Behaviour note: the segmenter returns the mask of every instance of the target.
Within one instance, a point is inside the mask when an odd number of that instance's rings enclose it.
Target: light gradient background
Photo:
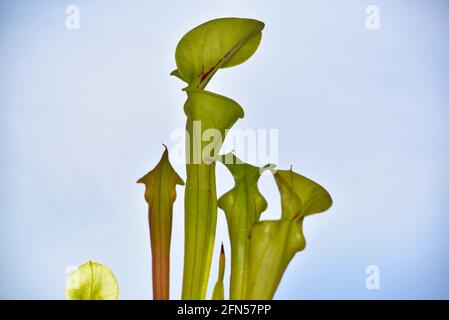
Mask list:
[[[0,1],[0,299],[63,299],[67,266],[80,264],[90,259],[104,263],[114,271],[120,283],[122,299],[151,299],[151,276],[147,218],[142,186],[134,182],[156,164],[162,152],[161,142],[169,143],[170,131],[184,126],[182,82],[168,75],[175,68],[174,53],[177,42],[186,31],[207,20],[227,16],[252,17],[266,22],[261,46],[246,64],[217,73],[208,89],[234,98],[245,108],[246,116],[235,127],[279,129],[279,166],[285,168],[293,164],[296,170],[326,186],[335,200],[329,212],[306,219],[304,228],[308,246],[290,264],[275,297],[279,299],[332,299],[449,298],[449,170],[449,92],[449,1],[219,1]],[[178,189],[172,240],[172,298],[180,298],[183,256],[183,189]],[[280,216],[279,197],[272,177],[262,177],[261,190],[270,203],[264,218]],[[65,26],[65,6],[77,4],[81,11],[81,29],[69,31]],[[365,266],[378,265],[381,272],[381,290],[368,290],[365,286]],[[380,6],[381,30],[373,31],[365,29],[366,7],[371,4]],[[218,167],[219,194],[232,187],[232,177],[222,167]],[[219,212],[217,245],[223,240],[229,253],[224,213]],[[212,267],[211,284],[216,281],[218,245]],[[185,177],[184,166],[176,163],[176,169]]]

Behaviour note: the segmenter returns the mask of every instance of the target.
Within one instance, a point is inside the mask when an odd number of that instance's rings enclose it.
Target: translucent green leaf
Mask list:
[[[174,70],[169,74],[176,77],[186,82],[188,81],[182,77],[182,76],[177,69],[175,70]]]
[[[148,214],[149,219],[152,260],[153,292],[153,298],[156,300],[165,300],[169,299],[169,284],[170,262],[170,249],[172,226],[173,204],[176,198],[176,185],[184,185],[183,181],[175,171],[169,161],[168,151],[166,147],[163,155],[156,167],[136,182],[145,184],[145,200],[147,201],[149,209]]]
[[[68,277],[66,284],[66,298],[69,300],[114,300],[118,299],[119,289],[118,283],[114,275],[110,269],[99,263],[89,261],[81,266]]]
[[[294,172],[291,170],[278,170],[274,175],[281,196],[282,210],[282,217],[285,219],[296,219],[316,213],[325,211],[332,206],[332,199],[328,192],[319,184],[299,174]]]
[[[212,145],[216,148],[210,155],[212,157],[217,156],[222,143],[226,135],[226,130],[230,129],[237,120],[244,117],[244,112],[241,106],[233,100],[227,97],[205,90],[201,90],[187,89],[188,98],[184,106],[184,110],[188,118],[187,128],[189,133],[194,140],[190,146],[192,148],[199,147],[193,152],[203,152],[203,148],[211,144],[205,139],[200,139],[195,133],[203,135],[206,130],[217,130],[220,136],[216,137],[212,136],[211,140],[216,143]],[[194,132],[193,130],[194,120],[202,131]],[[197,140],[203,140],[200,146]],[[201,161],[201,156],[200,158],[193,162]]]
[[[261,40],[261,32],[264,27],[262,22],[252,19],[230,18],[221,18],[209,21],[196,27],[187,33],[179,42],[176,49],[176,57],[177,71],[175,75],[187,82],[190,88],[204,88],[215,72],[220,68],[235,66],[242,63],[251,57],[256,50]]]
[[[213,291],[212,299],[215,300],[224,300],[224,282],[225,262],[225,255],[223,243],[221,246],[219,262],[219,269],[218,278]]]
[[[249,235],[251,228],[259,219],[262,212],[266,210],[267,206],[267,202],[258,190],[258,181],[263,171],[269,167],[260,168],[242,162],[231,153],[221,157],[221,160],[230,171],[234,177],[235,183],[234,187],[218,199],[218,206],[225,212],[229,231],[231,246],[231,266],[230,289],[230,299],[236,300],[243,299],[245,294],[249,269]]]
[[[305,248],[306,243],[302,229],[303,220],[308,215],[325,211],[331,206],[332,200],[329,194],[325,189],[315,182],[290,170],[278,170],[274,175],[281,196],[282,218],[276,221],[263,221],[256,224],[251,230],[250,243],[250,269],[248,283],[248,288],[245,299],[272,299],[284,272],[294,255]]]
[[[201,90],[187,90],[188,99],[185,105],[185,111],[187,115],[187,130],[188,136],[187,143],[188,147],[187,164],[187,175],[185,195],[185,252],[182,299],[205,299],[214,244],[217,215],[217,201],[215,179],[215,163],[213,159],[217,156],[227,131],[239,118],[243,117],[243,110],[235,101],[217,94]],[[212,129],[218,134],[217,139],[211,137],[212,142],[199,139],[206,131]]]
[[[304,249],[305,245],[305,240],[302,231],[302,224],[291,220],[279,220],[277,221],[262,221],[254,225],[251,233],[250,244],[250,268],[248,280],[248,287],[245,298],[248,299],[263,300],[272,299],[284,272],[288,264],[297,252]]]

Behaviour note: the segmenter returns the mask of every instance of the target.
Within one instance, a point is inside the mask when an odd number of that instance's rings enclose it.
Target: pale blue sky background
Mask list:
[[[252,17],[266,22],[262,43],[255,55],[245,65],[218,72],[209,89],[236,99],[244,108],[247,116],[236,124],[236,128],[279,128],[279,166],[284,168],[293,163],[296,170],[324,185],[334,197],[334,206],[326,213],[306,219],[304,229],[308,245],[291,263],[275,297],[281,299],[338,298],[449,298],[449,164],[449,60],[449,1],[220,1],[32,1],[0,1],[0,298],[64,299],[65,268],[92,259],[108,265],[120,280],[121,298],[147,299],[151,297],[151,277],[147,218],[142,186],[134,182],[157,163],[162,152],[161,141],[169,144],[170,131],[184,126],[182,83],[168,74],[175,67],[174,52],[177,42],[187,30],[209,19],[227,16]],[[183,194],[180,188],[174,216],[172,262],[172,298],[180,298],[183,247]],[[261,189],[270,204],[264,218],[278,217],[281,208],[273,179],[268,176],[261,179]],[[65,7],[71,3],[81,7],[81,30],[72,32],[65,28]],[[377,4],[381,12],[381,30],[372,31],[365,29],[366,5]],[[364,269],[374,263],[381,271],[381,290],[366,290]],[[218,167],[219,194],[232,187],[232,179],[222,167]],[[229,253],[224,216],[220,211],[217,243],[224,240]],[[216,247],[211,282],[216,281]],[[185,177],[183,165],[175,164],[177,171]]]

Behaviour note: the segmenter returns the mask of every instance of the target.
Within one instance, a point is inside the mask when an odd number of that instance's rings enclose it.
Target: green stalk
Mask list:
[[[243,117],[243,109],[234,101],[226,97],[202,90],[187,90],[188,98],[185,107],[187,118],[187,148],[188,152],[186,162],[187,175],[185,197],[185,249],[182,299],[205,299],[210,271],[211,260],[214,245],[217,214],[217,200],[215,180],[215,163],[213,159],[218,156],[220,147],[228,129],[239,119]],[[215,130],[216,135],[211,142],[203,141],[202,136],[208,130]]]
[[[231,246],[231,264],[230,287],[230,300],[240,300],[244,298],[247,287],[247,280],[249,277],[250,268],[249,263],[249,237],[252,226],[259,221],[261,213],[266,210],[267,206],[266,201],[259,191],[258,186],[258,181],[263,171],[270,168],[270,165],[260,168],[242,162],[231,153],[222,157],[222,161],[232,174],[235,181],[234,187],[222,196],[218,201],[219,207],[225,212],[226,216]]]
[[[217,200],[215,182],[215,164],[210,165],[204,164],[187,164],[187,173],[185,197],[185,249],[182,299],[204,299],[206,293],[210,269],[211,258],[214,244],[217,215],[217,209],[216,204]]]
[[[225,134],[225,130],[230,128],[243,115],[243,111],[237,103],[228,98],[204,91],[204,89],[218,69],[239,65],[248,59],[253,55],[260,43],[264,26],[262,22],[252,19],[228,18],[222,18],[209,21],[196,27],[183,36],[177,46],[175,55],[177,68],[171,74],[186,82],[188,98],[184,108],[187,118],[187,162],[186,167],[187,173],[185,203],[185,249],[182,299],[205,299],[207,288],[215,236],[217,213],[217,200],[215,182],[215,163],[208,160],[204,161],[203,152],[209,153],[209,159],[217,156]],[[213,150],[208,149],[211,147],[200,140],[207,129],[217,129],[220,133],[220,137],[214,137]],[[199,132],[194,132],[195,121],[199,121],[201,125]],[[196,134],[200,137],[199,143]]]

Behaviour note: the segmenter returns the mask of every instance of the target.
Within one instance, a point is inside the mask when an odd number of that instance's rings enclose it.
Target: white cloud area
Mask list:
[[[368,30],[365,25],[367,1],[264,1],[150,1],[8,1],[0,2],[0,278],[0,298],[41,299],[64,299],[65,268],[91,259],[108,265],[119,279],[122,299],[148,299],[152,297],[148,226],[142,186],[134,182],[156,164],[173,129],[185,127],[183,83],[168,74],[175,68],[174,53],[177,42],[187,30],[209,19],[226,16],[253,17],[266,23],[261,45],[255,55],[243,65],[218,72],[208,88],[237,100],[245,110],[245,116],[235,128],[279,129],[279,168],[294,166],[295,170],[323,184],[333,196],[334,205],[328,212],[308,218],[303,225],[308,247],[295,257],[284,276],[275,299],[402,298],[449,298],[449,203],[447,191],[449,187],[449,47],[446,39],[449,28],[449,6],[447,1],[374,1],[380,9],[380,30]],[[174,210],[171,289],[172,298],[180,298],[183,257],[183,190],[179,188]],[[260,187],[270,204],[263,218],[274,218],[280,214],[279,196],[272,177],[263,176]],[[65,8],[72,3],[80,8],[80,30],[68,30],[65,26]],[[369,265],[380,266],[381,289],[367,290],[365,268]],[[221,194],[232,186],[232,178],[223,167],[217,169],[218,190]],[[229,255],[225,218],[220,210],[216,243],[224,242]],[[217,244],[211,274],[211,285],[216,279],[219,248]],[[185,177],[185,167],[176,163],[176,170]]]

